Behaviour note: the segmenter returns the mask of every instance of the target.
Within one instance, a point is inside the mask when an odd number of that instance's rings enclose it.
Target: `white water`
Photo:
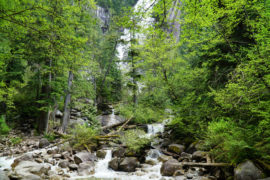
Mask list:
[[[110,120],[111,121],[107,122],[106,126],[109,126],[117,123],[119,121],[116,119],[115,112],[115,111],[112,107],[112,114],[110,116]]]
[[[147,125],[148,129],[148,135],[156,135],[158,133],[163,133],[164,131],[164,124],[160,124],[162,123],[158,124],[151,124]]]
[[[138,170],[137,171],[132,173],[122,172],[115,171],[109,168],[109,163],[112,159],[112,151],[113,150],[109,149],[105,151],[107,153],[104,159],[99,160],[96,164],[95,169],[95,174],[91,176],[85,177],[79,177],[73,178],[90,178],[92,177],[104,179],[111,179],[132,180],[144,180],[153,179],[151,180],[159,179],[162,177],[160,173],[160,170],[162,163],[158,161],[158,157],[162,154],[156,149],[151,149],[148,153],[146,159],[147,160],[151,160],[157,163],[154,165],[143,164],[143,168],[138,168]],[[147,132],[148,137],[155,135],[160,132],[162,133],[164,130],[164,124],[150,124],[152,125],[148,125],[148,134]]]
[[[119,66],[121,71],[123,74],[127,73],[130,69],[129,65],[128,64],[125,60],[126,59],[128,50],[130,46],[131,34],[129,29],[124,29],[123,31],[123,35],[119,38],[125,42],[127,42],[127,44],[123,43],[119,43],[117,46],[117,52],[118,52],[117,56],[120,60]],[[151,12],[152,8],[151,4],[152,5],[154,1],[154,0],[138,0],[138,1],[134,7],[135,11],[138,12],[143,12],[144,16],[145,15],[138,24],[140,26],[144,29],[148,27],[153,21],[153,17],[152,19],[149,15],[149,12]],[[141,43],[145,36],[144,37],[143,33],[136,33],[136,38],[138,38]]]
[[[6,169],[10,170],[11,169],[11,165],[13,162],[15,158],[13,157],[0,157],[0,170],[5,170]]]

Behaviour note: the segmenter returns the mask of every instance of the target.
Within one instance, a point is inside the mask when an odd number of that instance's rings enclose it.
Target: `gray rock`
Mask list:
[[[182,170],[176,170],[173,175],[174,176],[180,176],[184,175],[185,171],[184,173],[184,170],[180,169]]]
[[[47,149],[47,154],[55,154],[56,153],[55,150],[51,149],[49,149],[48,151]]]
[[[158,160],[162,162],[165,162],[171,159],[173,159],[173,157],[171,156],[162,155],[158,157]]]
[[[85,176],[89,175],[94,174],[95,170],[94,172],[94,162],[90,161],[85,161],[87,162],[80,163],[78,167],[78,174],[81,176]]]
[[[160,150],[155,149],[151,149],[148,153],[148,156],[152,158],[156,159],[161,155],[159,151]]]
[[[100,158],[104,159],[107,153],[105,150],[98,150],[96,153],[97,157]]]
[[[77,170],[78,169],[78,165],[76,164],[69,164],[69,169],[72,170]]]
[[[119,169],[120,171],[129,172],[135,172],[135,169],[139,166],[139,162],[137,158],[135,157],[127,157],[125,158],[121,161],[119,165]]]
[[[60,154],[55,154],[54,153],[53,158],[57,159],[62,158],[62,155]]]
[[[234,173],[235,174],[234,177],[235,180],[249,180],[262,179],[263,177],[263,172],[255,166],[253,162],[249,160],[246,161],[240,164],[235,168]]]
[[[70,165],[69,164],[68,160],[61,160],[58,165],[58,166],[62,168],[66,168]]]
[[[50,144],[50,143],[46,138],[42,138],[41,140],[40,138],[39,144],[39,148],[43,148],[49,146]]]
[[[151,159],[147,160],[146,159],[145,163],[151,165],[152,165],[152,166],[157,164],[156,161],[155,161]]]
[[[198,162],[201,161],[206,160],[206,152],[202,151],[195,151],[192,155],[192,160],[194,160]]]
[[[114,150],[113,149],[112,156],[115,157],[125,157],[125,148],[121,147],[118,148]]]
[[[172,144],[168,146],[168,150],[175,153],[180,155],[185,149],[185,146],[184,145],[176,144]]]
[[[47,164],[40,164],[36,162],[30,161],[21,161],[14,169],[14,170],[10,176],[11,178],[25,180],[31,180],[29,179],[38,180],[43,178],[39,177],[44,174],[47,174],[51,167]]]
[[[48,172],[48,176],[51,176],[56,174],[56,171],[50,170]]]
[[[69,159],[70,155],[71,154],[67,151],[66,151],[61,154],[64,159]]]
[[[9,178],[5,172],[1,170],[0,171],[0,180],[9,180]]]
[[[63,180],[63,178],[59,175],[54,174],[50,176],[49,175],[49,180]]]
[[[64,117],[63,116],[63,113],[59,110],[57,110],[55,114],[55,117],[60,118]]]
[[[173,175],[177,170],[181,169],[180,165],[178,161],[174,159],[171,159],[167,161],[162,164],[161,170],[161,174],[164,176],[173,176]]]
[[[36,158],[35,161],[39,163],[43,163],[43,160],[40,158]]]
[[[193,175],[190,173],[189,173],[186,175],[187,179],[193,179]]]
[[[114,171],[118,171],[119,167],[120,159],[118,158],[113,158],[109,163],[109,168],[113,169]]]
[[[74,160],[76,164],[79,164],[86,161],[93,161],[91,162],[97,161],[97,157],[95,155],[88,152],[81,152],[77,153],[74,157]]]
[[[195,146],[199,143],[198,142],[194,142],[190,144],[186,150],[186,152],[192,154],[196,151],[197,151],[197,147]]]
[[[20,157],[15,159],[11,165],[12,168],[15,168],[20,162],[25,161],[32,161],[33,159],[33,158],[32,154],[25,154]]]

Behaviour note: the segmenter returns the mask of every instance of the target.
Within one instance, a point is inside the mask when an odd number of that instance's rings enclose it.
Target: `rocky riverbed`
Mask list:
[[[200,180],[220,180],[225,179],[250,180],[263,178],[263,173],[253,162],[247,161],[241,164],[235,169],[231,166],[227,164],[217,163],[210,157],[208,152],[204,152],[199,150],[200,143],[196,142],[189,144],[183,144],[174,142],[170,139],[169,131],[165,130],[166,120],[164,123],[150,124],[141,127],[147,132],[146,137],[153,140],[151,144],[139,152],[134,153],[130,153],[124,145],[113,142],[99,142],[99,146],[92,152],[75,150],[70,146],[69,142],[65,142],[59,138],[51,142],[40,136],[34,136],[33,133],[27,134],[21,131],[12,131],[8,137],[1,139],[0,144],[0,180],[7,180],[12,179],[25,180],[46,179],[50,180],[79,179],[103,179],[144,180],[149,179],[164,180],[168,179],[185,180],[189,179]],[[15,145],[12,145],[11,139],[18,136],[22,137],[22,141]],[[131,125],[126,127],[127,129],[137,128],[138,126]],[[112,119],[116,119],[113,113]]]
[[[72,149],[68,142],[62,143],[58,141],[51,143],[46,139],[37,136],[27,138],[15,147],[9,148],[2,148],[3,151],[0,159],[1,179],[49,179],[51,180],[66,179],[99,178],[104,179],[112,178],[117,179],[206,179],[216,179],[220,177],[220,171],[214,171],[214,174],[207,169],[203,168],[184,168],[178,165],[179,162],[190,162],[195,161],[202,162],[206,161],[204,153],[199,151],[195,151],[197,147],[191,147],[185,148],[185,145],[173,144],[164,147],[164,143],[161,139],[154,147],[150,147],[137,154],[129,154],[125,148],[119,144],[110,143],[100,146],[100,149],[94,152],[80,151],[76,151]],[[165,129],[160,124],[148,126],[148,136],[160,134]],[[185,149],[194,151],[193,154],[185,153]],[[160,148],[168,154],[166,156]]]

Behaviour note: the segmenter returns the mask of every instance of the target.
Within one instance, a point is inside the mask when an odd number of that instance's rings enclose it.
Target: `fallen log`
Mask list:
[[[124,120],[126,121],[119,122],[111,125],[105,126],[104,126],[100,129],[104,130],[113,128],[121,125],[123,124],[128,120]]]
[[[181,162],[183,163],[178,163],[184,167],[228,167],[232,166],[231,164],[227,163],[204,163],[188,162]]]
[[[133,117],[134,116],[130,117],[119,129],[115,132],[120,132],[123,128],[124,127],[126,126]]]

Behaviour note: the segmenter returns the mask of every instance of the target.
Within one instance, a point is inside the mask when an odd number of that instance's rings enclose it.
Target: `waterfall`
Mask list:
[[[164,131],[164,124],[160,123],[158,124],[148,124],[147,126],[148,130],[147,134],[148,132],[148,135],[156,135],[158,133],[163,133]]]
[[[127,62],[124,62],[129,46],[130,48],[130,43],[126,44],[122,43],[119,43],[117,46],[117,52],[118,52],[117,56],[120,60],[119,67],[124,75],[126,73],[128,72],[130,68]],[[152,6],[151,6],[154,2],[154,0],[138,0],[137,4],[134,7],[135,11],[139,12],[142,8],[145,13],[152,11]],[[144,28],[147,28],[153,22],[153,18],[147,16],[143,18],[142,19],[138,24]],[[125,42],[129,42],[131,38],[129,29],[124,29],[123,31],[123,35],[119,38]],[[146,36],[142,35],[144,34],[138,33],[135,35],[140,41],[142,44],[142,39]]]
[[[95,168],[95,172],[94,177],[99,178],[111,178],[117,176],[116,172],[110,169],[109,168],[109,162],[111,161],[112,157],[112,150],[110,149],[108,150],[106,150],[106,155],[104,159],[98,161]]]

